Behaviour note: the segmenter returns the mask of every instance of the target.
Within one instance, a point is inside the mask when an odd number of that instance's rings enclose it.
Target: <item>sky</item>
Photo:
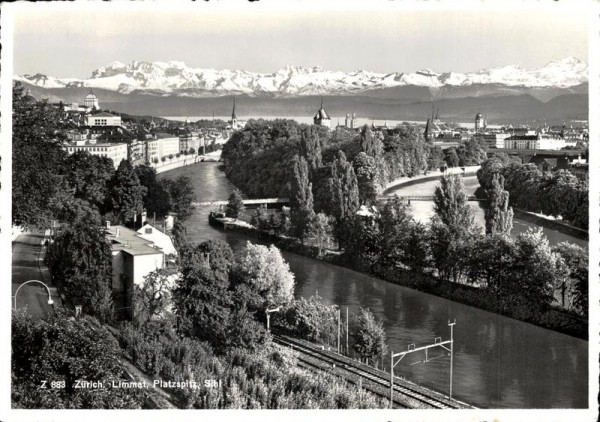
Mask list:
[[[274,72],[286,65],[319,66],[330,70],[349,71],[361,69],[384,73],[393,72],[411,72],[426,68],[439,72],[451,71],[466,72],[485,68],[517,64],[525,68],[541,67],[549,61],[573,56],[588,62],[588,30],[584,14],[568,13],[565,9],[519,10],[408,10],[397,7],[385,10],[349,10],[341,6],[337,9],[315,11],[297,10],[263,10],[259,8],[239,10],[219,10],[196,8],[182,10],[150,9],[121,10],[106,8],[92,10],[42,9],[14,13],[14,74],[41,73],[57,77],[88,78],[93,70],[114,62],[179,60],[194,68],[237,69],[268,73]]]

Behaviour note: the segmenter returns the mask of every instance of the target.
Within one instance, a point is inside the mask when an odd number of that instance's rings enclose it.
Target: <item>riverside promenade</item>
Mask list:
[[[161,173],[178,168],[206,161],[219,161],[221,156],[221,149],[204,155],[199,155],[195,156],[189,155],[182,155],[178,158],[174,158],[170,160],[156,164],[152,164],[152,167],[156,169],[157,174]]]

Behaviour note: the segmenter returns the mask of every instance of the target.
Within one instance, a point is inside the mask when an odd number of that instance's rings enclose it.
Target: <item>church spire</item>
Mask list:
[[[234,96],[233,100],[233,104],[232,117],[232,121],[236,120],[237,118],[235,110],[236,108],[236,100]]]

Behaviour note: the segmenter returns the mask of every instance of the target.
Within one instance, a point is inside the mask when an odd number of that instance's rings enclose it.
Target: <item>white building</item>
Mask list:
[[[106,238],[111,245],[112,253],[112,265],[113,269],[112,280],[112,288],[113,292],[126,297],[130,317],[133,313],[133,297],[134,285],[143,285],[145,276],[152,272],[165,266],[165,253],[153,241],[141,237],[138,233],[123,226],[112,226],[107,221],[106,234]]]
[[[95,126],[122,126],[121,117],[105,112],[101,112],[101,113],[93,115],[86,116],[86,125],[94,127]]]
[[[577,142],[567,142],[564,138],[540,133],[533,135],[515,135],[505,139],[505,144],[504,148],[511,149],[529,149],[552,150],[559,150],[568,146],[575,146]]]
[[[92,155],[107,157],[111,159],[116,170],[122,160],[127,160],[128,156],[127,151],[127,144],[123,143],[101,143],[99,144],[94,141],[80,141],[64,147],[69,154],[72,154],[78,151],[85,151]]]
[[[177,252],[170,237],[166,234],[149,224],[144,224],[143,227],[138,230],[137,231],[139,237],[146,240],[150,242],[157,247],[166,255],[177,255]]]
[[[154,163],[155,159],[160,161],[160,147],[159,145],[160,143],[158,139],[154,140],[148,140],[144,142],[146,142],[147,154],[147,159],[149,163]]]
[[[473,135],[474,140],[479,141],[483,141],[487,148],[505,148],[505,139],[509,138],[512,134],[504,133],[482,133],[480,132]]]
[[[167,157],[171,154],[174,156],[180,152],[180,141],[178,137],[171,138],[166,138],[158,139],[159,143],[159,154],[160,158]]]

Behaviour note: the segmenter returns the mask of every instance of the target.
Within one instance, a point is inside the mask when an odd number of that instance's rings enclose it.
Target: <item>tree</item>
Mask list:
[[[142,212],[143,208],[143,197],[146,192],[146,188],[140,184],[140,181],[131,164],[128,160],[122,160],[114,174],[110,182],[109,198],[112,211],[119,221],[123,223],[133,220],[134,216]]]
[[[359,314],[355,317],[355,321],[352,332],[355,342],[353,346],[357,353],[368,362],[374,363],[376,357],[385,355],[387,351],[386,337],[382,322],[377,320],[369,308],[360,308]]]
[[[12,382],[11,396],[14,406],[19,408],[40,409],[73,408],[77,409],[142,408],[148,395],[143,389],[130,389],[110,388],[111,384],[127,378],[121,362],[121,350],[117,342],[107,329],[102,326],[95,327],[86,319],[75,319],[59,310],[46,319],[34,321],[23,309],[13,314],[11,334],[12,354],[11,376]],[[102,383],[102,388],[76,388],[76,380],[84,380]],[[50,384],[64,381],[64,386]]]
[[[250,220],[250,224],[251,224],[255,227],[260,230],[269,230],[270,228],[269,219],[269,215],[267,211],[267,207],[263,204],[259,205],[254,214]]]
[[[468,272],[469,282],[486,290],[496,297],[499,308],[505,309],[511,306],[511,296],[514,292],[518,293],[520,281],[516,277],[514,270],[517,259],[517,250],[513,240],[511,238],[501,234],[497,233],[476,238],[467,252]]]
[[[231,295],[228,289],[228,282],[222,284],[216,280],[213,272],[207,265],[200,263],[182,268],[182,275],[176,282],[176,287],[172,290],[173,307],[178,323],[178,330],[182,335],[190,336],[202,341],[207,341],[217,350],[223,350],[227,347],[232,305]]]
[[[166,268],[162,268],[151,272],[144,277],[144,282],[140,285],[136,284],[134,287],[134,317],[138,324],[138,326],[142,326],[152,319],[168,317],[172,307],[172,290],[174,287],[177,276],[175,271]]]
[[[512,228],[513,211],[509,204],[509,193],[504,188],[504,177],[498,174],[493,174],[492,187],[486,190],[486,195],[488,199],[485,210],[486,234],[501,234],[509,237]]]
[[[377,181],[377,170],[375,164],[375,159],[364,152],[360,152],[355,158],[353,162],[353,167],[356,175],[359,193],[360,203],[362,204],[371,205],[375,204],[379,188]]]
[[[173,243],[176,250],[179,251],[186,242],[186,237],[187,229],[184,223],[178,219],[174,223],[171,232]]]
[[[337,332],[337,318],[338,310],[335,306],[323,304],[320,296],[311,296],[308,300],[303,297],[292,301],[289,305],[283,312],[283,318],[274,319],[274,326],[281,326],[292,335],[311,341],[319,341],[327,343],[331,343],[336,338]]]
[[[253,313],[246,305],[256,293],[251,289],[241,292],[230,282],[229,273],[233,263],[233,253],[227,244],[222,241],[211,240],[196,246],[187,245],[182,249],[181,256],[182,276],[177,281],[176,287],[173,291],[174,310],[177,316],[181,333],[208,342],[219,352],[224,352],[229,349],[239,347],[253,351],[262,346],[268,339],[264,328],[256,322]]]
[[[52,200],[60,191],[62,186],[60,174],[62,166],[67,154],[62,147],[66,137],[58,128],[59,116],[59,111],[44,101],[40,102],[32,102],[28,100],[20,83],[15,83],[13,87],[12,146],[12,218],[13,224],[23,225],[48,226],[50,220],[54,218],[50,204]]]
[[[444,154],[444,160],[448,166],[449,167],[455,167],[459,166],[460,160],[455,149],[456,148],[449,148],[445,150]]]
[[[464,190],[464,185],[462,176],[458,175],[444,175],[441,179],[440,186],[437,186],[434,193],[434,209],[441,222],[456,233],[470,233],[475,232],[476,228],[474,221],[473,211],[467,202],[468,198]]]
[[[292,299],[294,290],[294,276],[277,247],[273,246],[268,247],[261,245],[257,245],[247,242],[236,265],[235,270],[238,279],[238,283],[243,283],[248,285],[262,297],[264,303],[263,308],[272,305],[278,306],[287,303]]]
[[[143,201],[144,207],[150,216],[155,214],[160,218],[166,216],[172,209],[170,192],[172,181],[168,179],[163,179],[159,180],[157,176],[156,169],[152,167],[144,165],[139,165],[135,167],[135,172],[137,175],[141,185],[146,188],[146,193]]]
[[[559,279],[558,266],[558,260],[559,256],[553,252],[546,237],[544,236],[541,227],[536,230],[528,229],[525,233],[521,233],[518,237],[516,242],[517,252],[517,260],[515,268],[520,285],[519,297],[526,301],[530,311],[535,311],[540,312],[546,309],[554,300],[554,288]]]
[[[64,180],[69,189],[73,189],[73,197],[86,201],[93,207],[98,208],[102,206],[106,200],[108,192],[108,184],[115,172],[112,160],[110,158],[91,155],[87,152],[80,151],[66,157],[64,164]]]
[[[345,242],[349,237],[349,231],[359,206],[359,198],[358,185],[354,171],[351,164],[347,161],[345,155],[342,151],[338,151],[337,157],[328,167],[329,176],[318,190],[319,201],[319,206],[314,208],[319,212],[323,211],[335,218],[335,228],[334,232],[340,246],[344,246]]]
[[[561,242],[552,249],[553,253],[557,253],[565,268],[564,272],[560,277],[558,287],[561,297],[561,305],[568,308],[570,304],[581,314],[587,317],[588,313],[589,283],[589,274],[588,276],[589,262],[587,250],[573,244],[566,242]]]
[[[234,188],[231,194],[230,194],[228,203],[226,206],[226,216],[232,218],[238,218],[240,214],[244,210],[244,206],[242,197],[241,193],[238,189]]]
[[[103,321],[110,321],[113,315],[112,302],[110,298],[110,288],[112,281],[112,257],[111,248],[105,237],[104,230],[91,222],[82,220],[63,230],[48,247],[46,259],[54,282],[60,286],[73,303],[82,304],[84,312],[94,315]]]
[[[459,160],[459,164],[461,167],[468,166],[477,165],[481,163],[487,159],[486,146],[473,139],[470,139],[461,144],[456,151],[457,156]]]
[[[190,177],[184,176],[179,176],[176,180],[169,184],[169,192],[171,207],[171,211],[175,212],[179,220],[184,221],[188,219],[193,214],[194,208],[192,204],[196,200]]]
[[[407,262],[408,252],[407,246],[411,235],[411,229],[414,222],[409,210],[409,206],[397,196],[387,201],[381,213],[381,216],[379,221],[381,254],[379,262],[382,267],[393,268],[398,264]]]
[[[322,165],[322,161],[321,144],[317,128],[313,125],[303,128],[300,134],[300,153],[305,159],[311,173]]]
[[[325,243],[329,244],[329,242],[333,232],[332,223],[332,219],[323,213],[319,213],[314,215],[309,224],[308,229],[308,236],[316,238],[317,243],[319,256],[322,256],[323,248]]]
[[[311,219],[314,214],[313,205],[312,185],[309,180],[309,171],[308,164],[304,158],[296,156],[292,159],[293,171],[293,175],[291,179],[290,197],[291,215],[291,220],[294,233],[303,242]]]

